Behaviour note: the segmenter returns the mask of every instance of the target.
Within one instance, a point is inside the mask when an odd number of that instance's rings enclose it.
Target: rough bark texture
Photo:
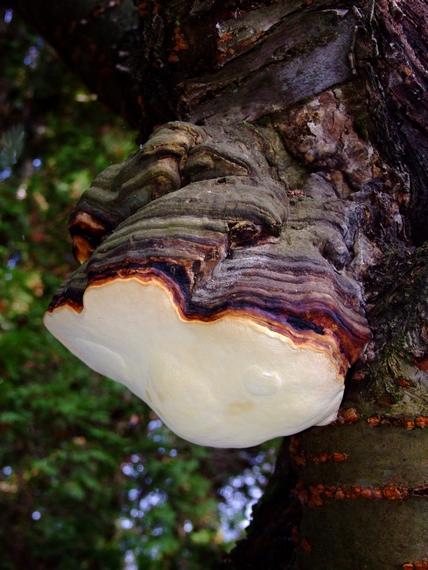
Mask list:
[[[428,13],[426,3],[419,0],[405,2],[379,2],[368,12],[361,30],[361,41],[356,53],[367,76],[367,86],[370,99],[369,111],[371,120],[370,134],[378,148],[401,176],[409,193],[410,227],[413,242],[418,246],[428,239],[428,231],[426,221],[428,172],[426,163],[428,124],[428,60],[427,56],[428,34]]]
[[[267,175],[276,184],[262,215],[257,194],[257,215],[249,215],[247,206],[237,218],[225,216],[231,195],[220,204],[206,201],[207,212],[219,207],[222,216],[212,215],[212,230],[223,245],[240,252],[262,248],[287,238],[294,256],[316,251],[331,284],[350,278],[360,289],[374,338],[348,377],[348,389],[338,421],[332,426],[308,430],[285,445],[279,457],[277,474],[257,511],[247,539],[238,545],[225,562],[225,568],[357,569],[365,568],[410,570],[427,567],[428,506],[427,501],[428,467],[426,462],[428,357],[427,263],[428,149],[428,63],[427,58],[428,8],[422,0],[363,2],[300,2],[184,0],[174,2],[152,1],[138,2],[140,47],[135,53],[143,118],[141,142],[145,142],[153,126],[176,119],[200,125],[210,144],[228,144],[240,120],[253,122],[263,140],[276,141],[273,156],[268,145],[258,147],[266,162],[257,161],[255,185]],[[113,205],[120,189],[104,188],[98,179],[81,210],[92,217],[86,234],[82,218],[72,217],[70,224],[83,259],[98,245],[101,238],[130,215],[141,217],[159,204],[186,208],[174,198],[185,194],[200,166],[177,171],[180,155],[171,160],[171,153],[163,159],[165,186],[134,180],[147,188],[134,203],[132,195],[120,197],[121,209],[104,205],[92,210],[97,190],[110,192]],[[231,175],[240,179],[253,170],[244,160],[230,160],[229,153],[209,152],[200,159],[210,165],[209,185]],[[281,197],[280,182],[290,203],[288,216]],[[254,185],[248,184],[248,204],[254,203]],[[93,264],[104,255],[102,245],[95,251]],[[310,263],[305,274],[315,276],[315,263]],[[292,309],[300,316],[300,299]],[[112,169],[109,180],[120,172]]]
[[[144,103],[146,127],[149,131],[155,123],[174,119],[189,120],[195,123],[222,124],[244,120],[254,120],[279,110],[347,79],[351,73],[347,59],[356,17],[348,10],[327,9],[325,1],[307,9],[304,2],[295,0],[291,2],[241,2],[238,9],[235,2],[220,2],[208,3],[183,2],[168,6],[158,2],[140,2],[140,27],[143,40],[140,62],[142,99]]]

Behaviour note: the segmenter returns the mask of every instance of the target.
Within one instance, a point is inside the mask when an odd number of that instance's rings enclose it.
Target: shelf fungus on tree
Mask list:
[[[339,271],[322,252],[327,248],[321,231],[300,243],[287,230],[288,205],[286,188],[279,178],[272,135],[245,125],[228,129],[195,127],[185,123],[169,123],[154,133],[147,143],[121,165],[110,167],[86,191],[69,219],[76,257],[83,263],[57,291],[45,317],[46,327],[72,352],[97,372],[121,382],[145,401],[176,434],[198,444],[219,447],[244,447],[334,421],[342,398],[346,370],[359,356],[371,335],[362,311],[358,284],[344,271]],[[331,223],[333,241],[338,225]]]

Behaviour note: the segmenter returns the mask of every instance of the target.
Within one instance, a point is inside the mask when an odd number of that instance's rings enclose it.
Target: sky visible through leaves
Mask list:
[[[75,266],[66,229],[69,211],[97,174],[111,164],[124,160],[135,148],[135,132],[101,106],[36,34],[26,28],[11,10],[0,10],[0,510],[0,570],[69,570],[73,568],[100,570],[214,569],[221,556],[242,533],[250,518],[252,505],[260,498],[274,463],[275,442],[247,450],[214,450],[191,445],[171,433],[148,407],[121,386],[94,373],[67,352],[43,327],[41,320],[54,291]]]

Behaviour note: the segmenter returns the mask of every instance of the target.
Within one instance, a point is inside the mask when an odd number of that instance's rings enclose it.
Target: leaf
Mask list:
[[[23,125],[15,125],[5,132],[2,138],[1,144],[3,147],[0,154],[0,168],[5,169],[15,164],[18,160],[23,151],[24,145],[25,131]]]

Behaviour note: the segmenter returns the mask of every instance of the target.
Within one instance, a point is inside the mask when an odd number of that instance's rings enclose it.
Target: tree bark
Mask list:
[[[356,569],[426,568],[428,523],[428,465],[425,459],[428,421],[428,344],[427,269],[428,144],[428,7],[422,0],[363,2],[231,2],[208,0],[184,0],[172,3],[152,0],[138,3],[140,45],[133,52],[135,64],[131,82],[138,83],[140,108],[123,81],[112,95],[118,110],[123,102],[134,125],[142,116],[141,143],[155,126],[173,120],[187,121],[216,133],[221,144],[224,130],[247,121],[282,142],[274,151],[277,177],[283,184],[290,202],[290,214],[282,232],[301,233],[301,248],[315,237],[318,249],[339,276],[349,275],[357,282],[374,338],[348,375],[346,395],[337,421],[327,427],[315,427],[291,438],[279,455],[277,473],[256,512],[246,541],[238,545],[224,564],[228,568]],[[17,7],[44,32],[70,64],[82,71],[82,62],[69,54],[82,46],[91,50],[85,31],[73,36],[75,49],[65,43],[58,32],[55,39],[24,0],[16,1]],[[105,94],[114,76],[106,74],[105,83],[91,83],[93,89]],[[113,40],[107,35],[105,50],[109,52]],[[53,14],[55,30],[61,16]],[[94,58],[87,67],[94,70]]]

